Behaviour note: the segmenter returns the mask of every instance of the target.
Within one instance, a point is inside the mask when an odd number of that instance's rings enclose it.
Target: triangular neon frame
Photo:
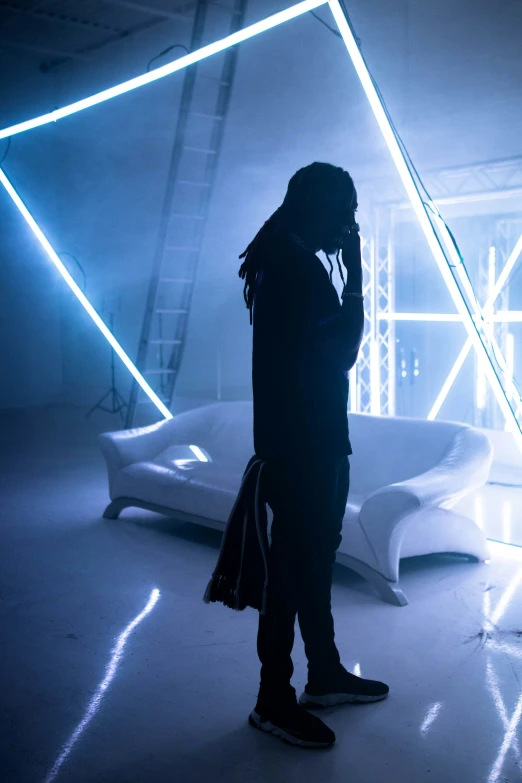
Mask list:
[[[517,444],[522,452],[522,431],[519,416],[522,421],[522,400],[514,381],[509,375],[506,364],[490,328],[485,320],[464,267],[448,231],[434,203],[423,200],[361,52],[346,12],[340,0],[306,0],[268,18],[152,71],[57,110],[25,122],[0,130],[0,139],[5,138],[60,119],[157,80],[285,22],[324,5],[329,6],[356,71],[433,255],[468,333],[468,338],[482,362],[491,386],[507,422],[511,425]],[[4,172],[0,168],[0,180],[51,260],[56,266],[81,303],[142,388],[166,418],[173,418],[171,414],[139,372],[67,271],[43,233],[30,214]]]

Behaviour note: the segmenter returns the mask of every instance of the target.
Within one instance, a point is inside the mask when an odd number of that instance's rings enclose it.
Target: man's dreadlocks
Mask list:
[[[278,235],[290,234],[303,219],[311,219],[329,194],[343,196],[350,200],[354,192],[354,184],[349,174],[341,168],[325,163],[316,162],[297,171],[290,180],[283,204],[271,215],[239,258],[245,259],[239,270],[239,277],[245,280],[243,293],[246,305],[250,312],[250,324],[252,324],[252,316],[256,278],[259,271],[262,254],[260,250],[267,240]],[[341,279],[345,282],[338,250],[336,259]],[[333,268],[332,260],[326,254],[330,267],[329,277],[332,282]]]

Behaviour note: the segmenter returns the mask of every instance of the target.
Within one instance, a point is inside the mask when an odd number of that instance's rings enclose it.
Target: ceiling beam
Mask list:
[[[118,41],[125,39],[163,23],[168,20],[164,18],[156,17],[132,28],[122,31],[117,34],[113,34],[102,40],[86,46],[75,52],[74,56],[83,56],[83,59],[87,59],[86,55],[88,55]],[[47,72],[67,62],[70,56],[65,56],[41,64],[40,69],[43,72]]]
[[[138,11],[150,15],[161,17],[165,19],[184,20],[191,18],[188,14],[194,7],[196,3],[188,3],[184,5],[178,10],[165,10],[132,0],[104,0],[107,4]]]
[[[102,24],[95,23],[80,19],[70,17],[65,14],[56,14],[46,10],[37,7],[29,8],[17,6],[10,2],[4,0],[0,0],[0,11],[4,10],[12,14],[17,14],[36,19],[47,21],[51,23],[93,31],[102,31],[116,33],[120,31],[119,29]]]
[[[27,44],[7,39],[0,39],[0,47],[38,52],[50,58],[40,64],[40,68],[43,72],[47,72],[73,59],[86,61],[91,59],[88,55],[116,42],[133,36],[168,21],[191,21],[193,16],[191,12],[195,6],[195,2],[187,2],[177,10],[164,10],[152,7],[143,2],[136,2],[132,0],[103,0],[107,4],[142,12],[150,18],[127,29],[119,29],[103,25],[98,25],[79,19],[71,19],[65,15],[61,16],[49,12],[41,8],[43,2],[37,3],[30,8],[21,8],[17,6],[10,0],[0,0],[0,9],[13,14],[18,13],[28,17],[83,29],[87,32],[98,32],[107,34],[102,39],[68,52],[55,47],[36,44]]]
[[[40,45],[27,44],[10,40],[6,40],[0,39],[0,48],[6,48],[19,49],[25,51],[33,52],[50,56],[66,58],[68,59],[89,60],[90,58],[86,55],[79,53],[61,50],[51,47]]]

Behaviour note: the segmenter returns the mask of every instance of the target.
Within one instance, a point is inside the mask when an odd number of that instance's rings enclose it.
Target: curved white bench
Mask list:
[[[343,539],[337,555],[338,562],[356,571],[373,583],[384,600],[401,606],[408,603],[398,585],[400,559],[409,556],[444,552],[457,553],[482,561],[490,556],[485,536],[473,520],[450,510],[460,499],[486,483],[492,460],[492,448],[486,434],[460,423],[350,414],[350,436],[354,453],[351,457],[351,485],[343,526]],[[123,508],[133,506],[148,509],[184,520],[223,530],[237,494],[245,467],[253,452],[253,411],[251,402],[226,402],[195,409],[147,427],[101,434],[99,438],[108,467],[110,503],[103,515],[107,518],[117,518]]]

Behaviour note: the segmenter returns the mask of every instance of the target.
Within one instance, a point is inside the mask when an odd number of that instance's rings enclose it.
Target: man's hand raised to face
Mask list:
[[[348,286],[351,287],[353,283],[359,287],[362,282],[362,269],[361,244],[358,225],[355,222],[351,227],[344,229],[341,256],[342,262],[346,269],[348,274]]]

